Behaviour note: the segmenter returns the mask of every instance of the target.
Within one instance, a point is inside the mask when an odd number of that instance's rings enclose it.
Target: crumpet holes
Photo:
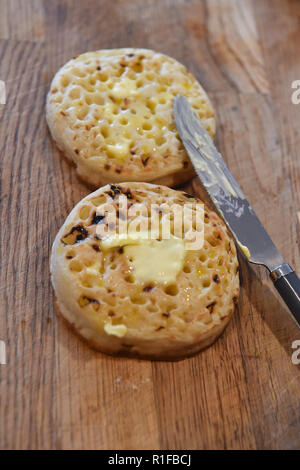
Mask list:
[[[69,264],[69,268],[71,271],[80,272],[82,271],[83,267],[83,265],[77,260],[72,260]]]
[[[88,219],[90,212],[91,208],[89,206],[85,206],[80,210],[79,215],[82,220],[84,220]]]
[[[132,284],[136,282],[135,281],[134,276],[130,274],[131,275],[127,275],[125,278],[125,281],[128,283]]]
[[[77,57],[75,61],[67,64],[65,73],[58,75],[58,83],[53,82],[52,89],[57,91],[51,96],[51,103],[59,105],[59,110],[71,109],[67,125],[74,133],[85,131],[84,148],[80,149],[80,159],[84,160],[95,156],[99,157],[99,166],[117,158],[117,154],[109,155],[110,138],[119,143],[124,138],[134,142],[135,155],[144,155],[142,148],[147,140],[149,149],[146,153],[153,157],[151,171],[159,171],[159,167],[165,167],[169,164],[170,160],[187,158],[182,143],[178,140],[174,141],[172,134],[176,134],[172,116],[173,97],[182,91],[182,84],[188,84],[183,92],[189,97],[192,104],[200,106],[205,118],[213,113],[197,82],[187,76],[187,72],[181,65],[162,55],[159,59],[154,59],[155,54],[150,51],[142,54],[143,58],[139,59],[122,56],[122,52],[110,55],[100,51],[87,54],[90,59]],[[145,167],[139,159],[134,159],[129,151],[124,161],[119,162],[121,169],[126,163],[131,170],[137,167],[143,172]],[[167,75],[172,74],[172,67],[176,70],[179,76],[178,80],[174,80],[172,76],[161,75],[162,63]],[[167,160],[163,158],[161,146],[167,144],[169,155]],[[102,145],[94,141],[100,133],[104,140]],[[159,165],[153,166],[156,156],[159,157]],[[111,128],[107,132],[102,130],[103,124]],[[122,126],[126,126],[126,137],[123,132]],[[60,105],[59,101],[63,101],[65,109]],[[126,118],[121,115],[126,110]],[[92,126],[96,133],[91,132]]]
[[[171,296],[175,296],[177,295],[179,291],[178,292],[178,288],[176,284],[171,284],[167,286],[166,286],[164,290],[166,294]]]

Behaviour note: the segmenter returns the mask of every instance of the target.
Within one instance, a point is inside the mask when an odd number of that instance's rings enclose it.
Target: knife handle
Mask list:
[[[270,273],[275,286],[277,290],[288,307],[299,327],[300,327],[300,280],[292,268],[287,263],[283,263],[283,264]]]

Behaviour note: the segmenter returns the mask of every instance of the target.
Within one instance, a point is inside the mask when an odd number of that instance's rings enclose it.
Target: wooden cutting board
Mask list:
[[[239,306],[232,322],[216,344],[194,357],[177,363],[155,362],[113,358],[93,351],[67,329],[62,320],[56,316],[49,276],[49,254],[55,234],[74,205],[90,191],[77,179],[74,168],[67,164],[51,141],[45,122],[45,97],[54,72],[71,57],[87,50],[125,46],[152,48],[175,57],[189,67],[206,89],[216,108],[218,129],[216,141],[229,166],[286,259],[300,272],[299,250],[300,176],[299,126],[300,106],[291,103],[292,82],[300,78],[300,3],[296,0],[189,0],[121,0],[107,1],[85,0],[2,0],[0,20],[0,79],[6,83],[7,103],[0,106],[1,198],[1,303],[0,338],[6,342],[7,364],[0,367],[0,447],[28,449],[91,449],[215,449],[300,448],[300,367],[292,363],[292,342],[300,338],[300,334],[274,290],[264,268],[251,268],[241,261],[242,285]],[[200,184],[193,180],[188,186],[189,191],[201,194]]]

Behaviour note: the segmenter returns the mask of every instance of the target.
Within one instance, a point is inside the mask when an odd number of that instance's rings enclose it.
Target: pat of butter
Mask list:
[[[239,242],[238,241],[238,245],[241,250],[248,259],[250,259],[251,253],[250,255],[250,251],[247,246],[243,245]]]
[[[173,237],[169,239],[159,241],[150,239],[150,232],[133,232],[131,233],[117,234],[102,241],[102,246],[104,250],[119,246],[124,246],[124,253],[127,258],[129,264],[133,269],[133,274],[136,280],[143,283],[148,282],[155,282],[170,283],[175,282],[178,274],[182,270],[185,254],[185,247],[184,240]]]
[[[117,143],[113,145],[109,144],[107,146],[107,151],[108,155],[119,160],[124,160],[129,155],[131,140],[127,139],[122,139],[122,141]]]
[[[123,79],[123,80],[116,84],[110,92],[110,95],[114,98],[118,100],[119,99],[123,99],[130,96],[135,95],[137,92],[136,86],[136,82],[133,80],[126,78]]]
[[[120,337],[120,338],[125,336],[127,332],[127,328],[126,326],[122,324],[118,325],[111,325],[110,323],[106,323],[104,326],[104,331],[109,335]]]
[[[147,241],[148,237],[150,239],[149,232],[139,232],[133,231],[131,232],[126,232],[109,236],[101,241],[101,243],[103,250],[108,250],[117,247],[121,247],[132,244],[137,244],[143,241]]]

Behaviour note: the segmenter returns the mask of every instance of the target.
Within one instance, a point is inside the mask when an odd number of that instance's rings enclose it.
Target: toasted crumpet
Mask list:
[[[184,66],[174,59],[160,53],[144,49],[126,49],[102,50],[83,54],[67,62],[55,75],[47,98],[47,120],[52,135],[58,146],[70,160],[75,162],[79,176],[94,187],[117,181],[145,181],[174,186],[186,181],[195,174],[178,134],[173,115],[173,99],[178,94],[183,94],[194,108],[212,137],[215,133],[215,123],[214,112],[206,93],[190,72]]]
[[[53,245],[51,260],[51,275],[59,310],[63,316],[90,345],[105,353],[159,359],[178,359],[190,355],[211,344],[222,332],[232,315],[239,291],[238,263],[234,243],[223,221],[200,201],[182,192],[153,184],[132,182],[104,186],[80,201],[72,211],[59,231]],[[117,242],[107,247],[104,240],[110,240],[110,232],[124,220],[124,215],[119,209],[115,227],[108,227],[107,206],[117,207],[120,197],[125,195],[128,202],[128,222],[135,222],[138,215],[130,215],[129,211],[136,202],[146,205],[147,211],[142,217],[148,220],[150,212],[150,204],[157,204],[161,227],[166,224],[172,204],[182,207],[188,203],[204,208],[204,217],[200,231],[204,229],[204,244],[200,250],[181,250],[180,244],[176,244],[166,267],[177,269],[173,280],[167,283],[159,278],[141,282],[137,264],[132,264],[135,247]],[[141,242],[139,254],[145,254],[143,269],[158,259],[168,255],[170,241],[164,240],[155,242],[152,256],[148,256],[149,248]],[[99,236],[99,226],[109,229],[108,238]],[[157,255],[154,250],[159,250],[159,243],[166,243],[164,250]],[[155,271],[156,266],[152,266],[151,272]],[[175,243],[184,241],[175,239]],[[171,226],[172,237],[174,231]]]

